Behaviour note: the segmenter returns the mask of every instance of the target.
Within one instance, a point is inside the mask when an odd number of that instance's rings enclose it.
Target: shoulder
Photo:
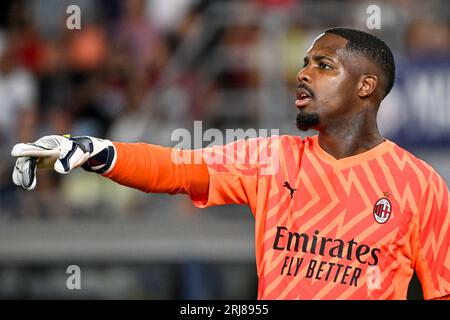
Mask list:
[[[239,148],[245,147],[247,148],[257,146],[261,148],[268,147],[272,148],[276,147],[280,147],[284,148],[289,147],[294,148],[298,148],[308,143],[308,138],[303,139],[303,138],[299,136],[289,135],[273,135],[265,137],[266,136],[244,138],[240,139],[221,145],[211,146],[214,148],[227,148],[231,147],[235,148],[236,146]],[[204,149],[211,148],[212,147],[208,147]]]
[[[391,144],[393,144],[392,157],[395,158],[394,161],[397,162],[399,168],[406,172],[405,168],[406,169],[411,169],[416,175],[421,174],[427,182],[435,181],[436,182],[440,181],[445,183],[444,179],[442,178],[435,168],[432,167],[426,160],[422,159],[415,155],[411,152],[401,147],[394,142],[390,141]]]
[[[299,148],[305,147],[304,146],[312,143],[311,137],[307,137],[303,138],[301,136],[291,135],[275,135],[265,138],[266,142],[272,145],[276,144],[280,144],[284,147]]]

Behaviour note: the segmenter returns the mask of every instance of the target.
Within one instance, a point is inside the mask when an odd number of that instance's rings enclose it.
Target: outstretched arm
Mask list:
[[[22,143],[15,145],[11,153],[17,159],[12,178],[15,184],[27,190],[35,189],[37,182],[35,170],[39,167],[49,168],[53,167],[57,172],[65,174],[78,167],[101,174],[120,184],[146,192],[165,193],[175,194],[180,193],[188,194],[193,200],[202,201],[208,197],[209,177],[208,169],[200,156],[194,159],[195,151],[187,150],[180,150],[142,143],[122,143],[109,141],[86,136],[69,138],[69,137],[53,135],[54,136],[45,136],[33,143]],[[184,159],[184,161],[172,161],[174,159]]]

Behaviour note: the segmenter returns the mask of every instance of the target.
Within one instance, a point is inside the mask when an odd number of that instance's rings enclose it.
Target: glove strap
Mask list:
[[[104,173],[109,170],[111,166],[114,159],[115,151],[113,147],[112,146],[108,146],[108,147],[102,150],[102,151],[88,159],[81,167],[87,171],[94,172],[101,174]],[[99,166],[101,166],[101,167],[97,169],[92,169]]]
[[[81,166],[84,170],[101,174],[109,170],[113,162],[115,154],[114,146],[108,146],[96,154],[92,156]],[[91,138],[87,137],[75,137],[70,139],[75,143],[85,152],[89,152],[90,154],[93,152],[94,148]]]

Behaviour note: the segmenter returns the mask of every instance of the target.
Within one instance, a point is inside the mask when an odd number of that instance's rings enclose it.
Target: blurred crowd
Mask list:
[[[27,194],[13,185],[10,178],[14,162],[9,153],[14,143],[34,141],[42,135],[57,134],[88,135],[126,142],[141,141],[169,146],[174,144],[170,135],[175,128],[192,128],[194,120],[203,120],[203,128],[279,128],[283,132],[295,133],[295,111],[292,105],[296,74],[311,40],[326,28],[339,25],[366,29],[368,1],[305,1],[283,0],[217,1],[189,0],[76,0],[3,0],[0,4],[0,159],[0,218],[63,218],[88,215],[120,215],[123,211],[145,212],[148,196],[113,185],[94,175],[75,173],[63,178],[50,171],[38,173],[38,191]],[[447,1],[380,0],[382,29],[373,31],[391,45],[397,58],[419,55],[448,55],[450,48],[450,33]],[[70,30],[66,23],[71,14],[65,11],[71,4],[79,5],[81,28]],[[180,211],[186,211],[188,207],[182,200],[174,206]]]

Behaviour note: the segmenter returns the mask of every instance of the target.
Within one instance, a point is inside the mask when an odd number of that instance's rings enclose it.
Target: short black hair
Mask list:
[[[384,97],[390,92],[394,84],[395,78],[395,64],[393,55],[390,49],[385,42],[373,35],[363,31],[349,28],[336,27],[326,30],[325,33],[335,34],[349,41],[348,42],[345,48],[361,54],[375,62],[380,67],[384,74],[386,79],[385,93]]]

